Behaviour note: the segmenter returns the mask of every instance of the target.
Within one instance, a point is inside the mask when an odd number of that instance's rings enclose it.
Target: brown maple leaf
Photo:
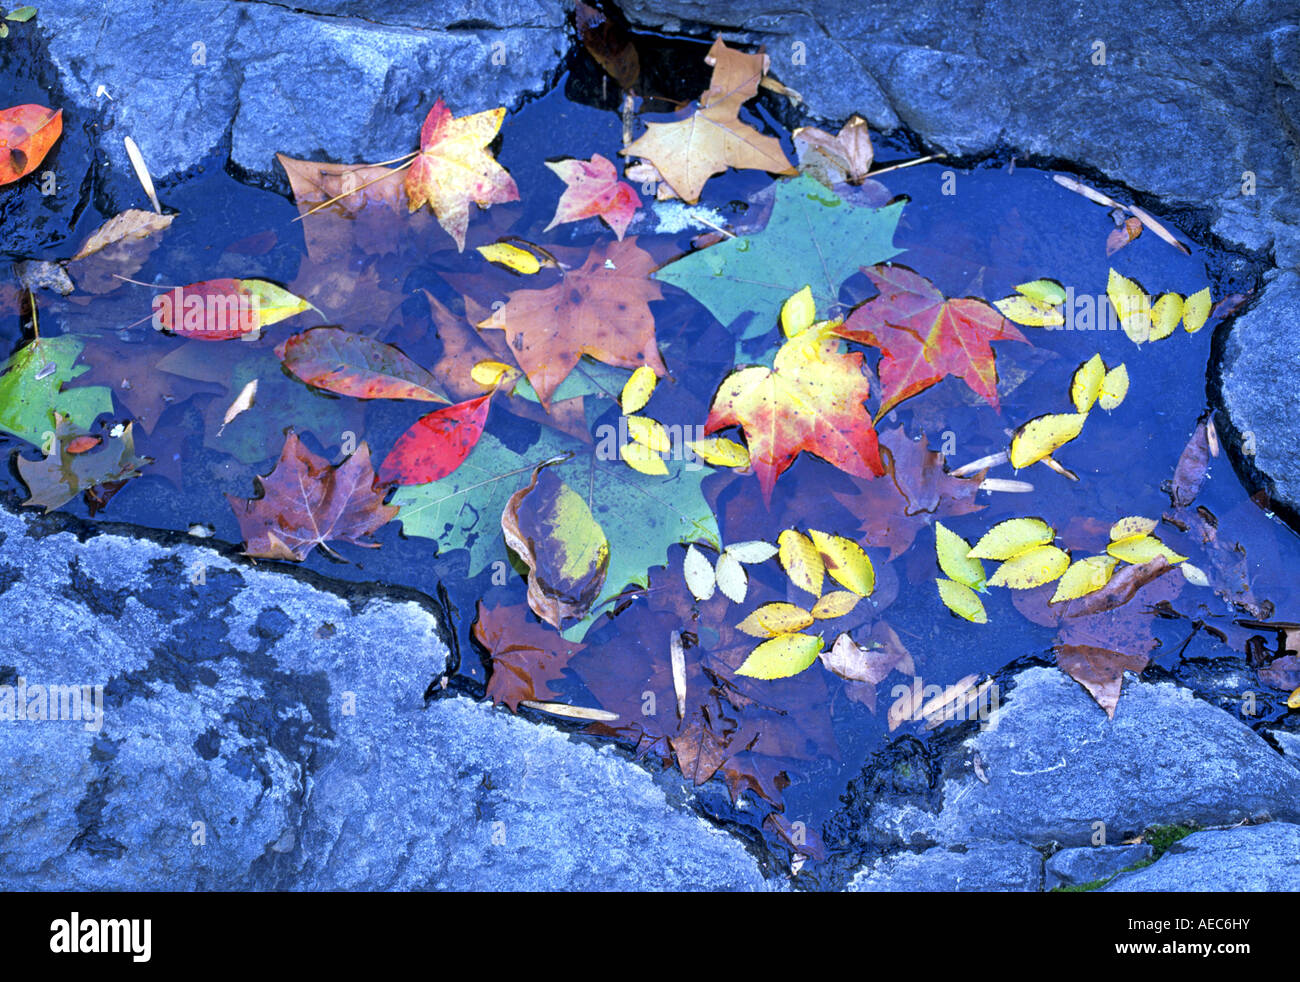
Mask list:
[[[345,541],[359,546],[378,547],[378,543],[363,541],[398,513],[398,507],[382,505],[387,486],[378,485],[367,445],[363,442],[347,460],[336,466],[306,449],[295,433],[289,431],[276,466],[270,474],[254,478],[262,496],[246,500],[227,493],[227,498],[237,517],[245,543],[245,556],[302,561],[317,546],[337,556],[325,543],[329,541]]]
[[[686,118],[669,123],[648,123],[647,132],[619,153],[648,159],[681,199],[689,203],[697,203],[706,180],[730,167],[761,170],[779,174],[796,173],[776,138],[762,134],[737,118],[742,103],[755,96],[766,69],[766,55],[748,54],[728,48],[720,37],[711,48],[705,62],[715,66],[709,89],[701,96],[698,110]]]
[[[585,644],[567,641],[558,632],[532,620],[528,606],[518,605],[488,608],[480,601],[478,607],[478,618],[473,630],[474,638],[486,648],[492,659],[492,671],[485,694],[496,704],[504,703],[514,712],[523,701],[553,701],[559,695],[550,689],[549,683],[560,678],[570,659],[584,649]]]
[[[581,268],[567,271],[559,282],[546,289],[525,289],[512,292],[506,305],[478,324],[479,328],[504,330],[515,359],[547,409],[556,390],[585,354],[611,365],[633,369],[647,364],[661,376],[668,372],[659,353],[649,301],[662,299],[661,287],[648,276],[657,263],[630,238],[594,248]]]

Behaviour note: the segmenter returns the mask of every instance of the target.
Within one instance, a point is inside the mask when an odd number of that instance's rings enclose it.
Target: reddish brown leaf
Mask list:
[[[373,548],[379,544],[365,541],[374,531],[397,515],[399,508],[382,504],[386,489],[378,483],[372,468],[368,446],[364,443],[345,461],[336,467],[306,448],[292,431],[287,436],[278,462],[271,474],[254,479],[262,496],[248,500],[226,494],[238,520],[245,543],[246,556],[302,561],[318,545],[330,552],[327,541],[342,541]]]
[[[396,347],[337,327],[315,327],[285,339],[275,350],[287,370],[308,385],[360,399],[406,399],[422,401],[447,402],[432,375],[409,358]]]
[[[576,0],[574,15],[579,38],[590,55],[614,80],[624,90],[629,89],[636,84],[640,76],[639,56],[626,27],[616,7],[609,14],[580,0]]]
[[[1109,233],[1106,243],[1106,253],[1109,257],[1137,238],[1141,233],[1143,226],[1141,221],[1136,217],[1128,217],[1122,225]]]
[[[480,438],[488,415],[491,394],[486,395],[437,410],[422,417],[400,436],[380,466],[380,480],[404,485],[421,484],[439,480],[451,473],[464,461]]]
[[[488,608],[480,601],[478,605],[478,617],[473,630],[474,638],[487,649],[492,659],[492,671],[485,694],[496,704],[505,704],[514,712],[522,701],[554,701],[560,695],[550,689],[549,683],[560,678],[570,659],[584,649],[585,644],[566,641],[559,633],[531,619],[527,606],[517,605]]]
[[[1066,644],[1055,647],[1058,666],[1083,686],[1106,712],[1110,719],[1114,717],[1122,686],[1123,673],[1127,671],[1141,674],[1150,660],[1146,654],[1128,654],[1086,645],[1072,645]]]
[[[1202,419],[1182,453],[1178,462],[1169,492],[1173,505],[1178,508],[1186,507],[1194,501],[1205,480],[1210,458],[1206,421]]]

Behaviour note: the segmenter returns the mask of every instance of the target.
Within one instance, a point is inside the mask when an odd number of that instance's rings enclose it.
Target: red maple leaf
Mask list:
[[[974,298],[948,299],[928,280],[906,267],[888,264],[862,268],[880,294],[855,310],[837,332],[841,337],[878,348],[883,352],[878,368],[884,396],[877,419],[899,403],[950,375],[962,378],[972,390],[998,410],[997,375],[991,342],[1012,340],[1029,343],[1020,331],[987,302]]]

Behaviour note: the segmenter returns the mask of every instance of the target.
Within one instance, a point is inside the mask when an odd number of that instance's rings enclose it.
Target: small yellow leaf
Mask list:
[[[1028,550],[1001,564],[988,581],[990,586],[1006,586],[1013,589],[1031,589],[1050,582],[1063,574],[1070,565],[1069,555],[1059,548],[1051,545],[1043,545]]]
[[[1064,303],[1067,298],[1066,290],[1056,281],[1045,279],[1040,279],[1017,285],[1015,289],[1022,295],[1042,305],[1049,306],[1058,306]]]
[[[1082,365],[1073,376],[1071,388],[1071,398],[1078,413],[1087,413],[1099,395],[1106,370],[1100,354],[1095,355]]]
[[[1103,410],[1112,411],[1122,403],[1127,394],[1129,386],[1129,379],[1125,364],[1121,364],[1108,372],[1103,380],[1098,399],[1098,403]]]
[[[658,378],[653,368],[643,364],[635,370],[625,384],[621,392],[620,403],[623,414],[629,416],[641,410],[648,402],[657,384]]]
[[[1300,709],[1300,688],[1296,688],[1287,699],[1287,706],[1291,709]]]
[[[782,566],[794,585],[817,597],[821,595],[825,569],[821,558],[814,544],[806,537],[794,530],[785,530],[778,536],[779,558]]]
[[[1149,297],[1137,283],[1124,277],[1111,268],[1107,288],[1107,294],[1119,318],[1121,326],[1130,339],[1139,344],[1148,340],[1151,332],[1151,314]]]
[[[1056,590],[1049,603],[1056,603],[1079,598],[1100,589],[1109,581],[1118,562],[1113,556],[1093,556],[1074,562],[1063,574]]]
[[[985,591],[986,577],[982,562],[977,558],[970,557],[971,547],[969,543],[936,520],[935,525],[936,551],[940,568],[949,578],[974,590]]]
[[[845,587],[863,597],[870,596],[874,588],[874,570],[869,558],[856,542],[841,536],[810,530],[809,535],[821,555],[823,565],[832,578]]]
[[[689,590],[698,601],[708,601],[713,595],[716,588],[716,581],[713,564],[693,545],[688,548],[684,559],[683,572]]]
[[[743,603],[747,593],[748,577],[743,567],[737,559],[726,551],[719,555],[715,568],[715,574],[718,588],[729,599],[735,603]]]
[[[471,379],[478,384],[486,388],[491,388],[501,384],[508,385],[521,374],[519,370],[510,365],[498,361],[484,360],[475,364],[471,370]]]
[[[765,638],[800,631],[814,623],[814,614],[796,605],[783,602],[774,602],[763,605],[756,609],[736,626],[739,630],[752,636]]]
[[[1159,298],[1151,308],[1151,323],[1149,339],[1153,341],[1165,338],[1171,335],[1177,327],[1183,316],[1184,303],[1180,294],[1166,293]]]
[[[1041,304],[1025,296],[1009,296],[994,303],[995,307],[1008,319],[1023,326],[1038,327],[1059,326],[1064,324],[1063,312],[1058,308]]]
[[[969,553],[969,557],[999,560],[1007,560],[1036,547],[1051,543],[1055,537],[1055,531],[1042,520],[1035,518],[1016,518],[999,523],[989,530]]]
[[[671,451],[671,440],[667,431],[658,421],[643,416],[627,416],[627,422],[628,432],[633,440],[651,450],[660,453],[665,453]]]
[[[1182,562],[1186,557],[1176,553],[1158,539],[1148,534],[1121,539],[1110,543],[1107,548],[1108,554],[1126,562],[1136,565],[1147,562],[1161,555],[1172,565]]]
[[[478,247],[477,251],[488,261],[501,265],[523,274],[535,274],[540,270],[541,266],[539,259],[532,252],[511,244],[501,242]]]
[[[781,326],[786,337],[791,338],[801,333],[813,324],[815,317],[815,304],[810,286],[806,286],[786,300],[781,311]]]
[[[812,608],[811,613],[814,618],[821,619],[830,619],[842,616],[852,611],[861,598],[858,594],[850,591],[833,591],[822,596]]]
[[[1207,287],[1187,297],[1183,306],[1183,322],[1185,330],[1189,333],[1195,333],[1203,327],[1209,316],[1211,309],[1211,296],[1210,291]]]
[[[750,467],[750,457],[748,451],[743,445],[722,437],[708,437],[701,440],[687,443],[688,447],[701,459],[710,465],[743,468]]]
[[[952,612],[969,621],[980,624],[987,623],[987,615],[979,596],[965,584],[945,579],[936,579],[941,600]]]
[[[668,474],[668,470],[664,461],[659,454],[640,443],[630,443],[623,446],[620,451],[622,459],[635,470],[651,476],[663,476]]]
[[[802,634],[780,634],[761,644],[753,650],[736,672],[737,675],[767,680],[790,677],[804,671],[815,662],[823,646],[822,637]]]
[[[1019,429],[1013,437],[1010,450],[1010,462],[1014,468],[1020,469],[1051,455],[1055,450],[1079,435],[1086,419],[1086,413],[1048,414],[1031,420]]]
[[[1147,535],[1154,531],[1158,524],[1158,520],[1146,518],[1141,516],[1127,516],[1114,523],[1109,532],[1109,540],[1116,541],[1127,538]]]

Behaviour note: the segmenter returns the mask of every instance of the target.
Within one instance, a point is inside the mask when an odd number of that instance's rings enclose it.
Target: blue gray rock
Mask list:
[[[907,847],[1001,841],[1080,846],[1091,843],[1103,822],[1107,841],[1114,844],[1155,824],[1220,825],[1255,817],[1300,819],[1300,774],[1261,737],[1228,714],[1192,696],[1191,691],[1169,683],[1144,683],[1128,675],[1114,720],[1109,720],[1079,685],[1055,668],[1035,667],[1021,672],[986,726],[958,746],[942,764],[942,807],[936,812],[910,804],[878,807],[871,816],[877,834]],[[975,777],[971,761],[978,752],[987,784]]]
[[[663,785],[608,745],[599,747],[464,697],[422,698],[448,658],[435,614],[417,603],[336,594],[193,545],[168,546],[104,533],[81,541],[67,531],[37,537],[26,520],[0,509],[0,717],[15,714],[19,685],[32,718],[0,720],[0,827],[0,889],[190,890],[237,889],[764,889],[765,877],[741,841],[691,812],[679,786]],[[50,703],[36,686],[74,686],[81,714],[74,717],[71,691]]]
[[[1134,864],[1151,857],[1153,853],[1152,846],[1145,844],[1076,847],[1060,850],[1048,859],[1045,866],[1044,889],[1049,890],[1065,886],[1077,886],[1108,878]]]
[[[936,847],[921,853],[901,852],[885,856],[859,871],[845,888],[851,892],[915,892],[926,891],[1003,892],[1032,892],[1041,890],[1043,882],[1043,859],[1037,851],[1027,846],[1011,843],[982,843],[970,846],[965,852]]]
[[[1300,826],[1274,821],[1264,825],[1196,832],[1177,842],[1153,865],[1118,876],[1101,890],[1108,892],[1299,891],[1300,887]]]

